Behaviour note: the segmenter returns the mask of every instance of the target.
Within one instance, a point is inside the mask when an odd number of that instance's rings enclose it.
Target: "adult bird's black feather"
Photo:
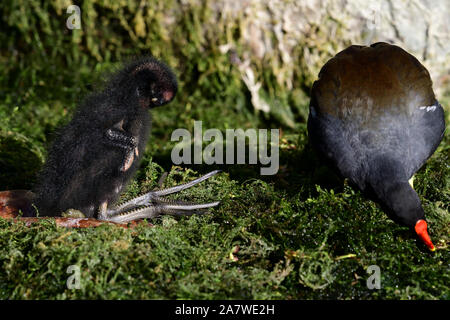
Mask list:
[[[376,198],[391,217],[400,224],[413,228],[430,249],[435,249],[426,231],[425,215],[418,196],[408,181],[433,153],[442,139],[445,127],[443,109],[435,97],[430,76],[425,67],[414,57],[399,47],[385,43],[375,43],[369,47],[363,46],[351,46],[339,53],[325,64],[319,74],[319,79],[313,84],[308,123],[308,132],[313,145],[341,174],[366,193]]]

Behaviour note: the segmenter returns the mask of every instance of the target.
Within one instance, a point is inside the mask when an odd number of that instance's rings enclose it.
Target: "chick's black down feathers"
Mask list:
[[[88,217],[95,217],[100,206],[105,203],[114,203],[136,170],[147,143],[151,122],[148,109],[168,103],[173,99],[177,91],[176,79],[170,68],[152,57],[146,57],[129,63],[110,78],[103,91],[91,94],[79,105],[71,121],[57,132],[56,138],[48,153],[48,158],[38,178],[34,191],[36,195],[34,202],[41,216],[57,216],[68,209],[76,209],[81,211]]]

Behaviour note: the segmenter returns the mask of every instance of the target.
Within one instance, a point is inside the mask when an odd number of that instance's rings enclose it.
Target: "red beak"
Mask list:
[[[425,220],[421,219],[422,220],[418,220],[415,226],[415,230],[418,235],[425,244],[431,251],[435,251],[436,249],[431,240],[429,235],[427,231],[427,223]]]

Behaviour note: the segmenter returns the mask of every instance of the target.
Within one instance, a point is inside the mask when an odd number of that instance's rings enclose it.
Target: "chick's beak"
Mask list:
[[[164,105],[168,103],[172,100],[174,96],[174,92],[170,91],[164,91],[158,98],[154,98],[153,97],[152,102],[156,103],[160,106]]]
[[[166,91],[163,93],[163,97],[166,102],[168,102],[172,99],[174,94],[173,93],[172,91]]]
[[[169,91],[165,91],[162,95],[158,97],[154,97],[150,98],[150,100],[154,105],[159,106],[164,105],[170,102],[174,96],[173,92]]]
[[[417,221],[415,226],[415,230],[417,234],[420,238],[431,251],[435,251],[436,249],[431,240],[427,230],[427,223],[425,220],[421,219]]]

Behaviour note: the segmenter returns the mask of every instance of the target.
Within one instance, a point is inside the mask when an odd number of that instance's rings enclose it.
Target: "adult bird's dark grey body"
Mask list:
[[[426,228],[424,212],[418,196],[408,182],[413,175],[434,152],[442,139],[445,128],[443,108],[435,98],[429,73],[418,60],[399,47],[385,43],[377,43],[370,46],[352,46],[339,53],[324,65],[319,74],[319,79],[313,84],[308,123],[309,136],[313,145],[340,173],[363,191],[375,196],[389,215],[400,224],[414,228],[422,239],[429,236],[416,230]],[[435,248],[430,241],[424,240],[430,249]]]
[[[156,196],[148,196],[142,201],[114,208],[112,206],[136,171],[148,140],[151,121],[148,109],[169,103],[175,96],[177,91],[177,80],[168,66],[151,57],[146,57],[129,63],[111,78],[102,92],[92,94],[86,98],[76,111],[71,121],[64,127],[58,131],[57,136],[48,154],[48,158],[40,175],[35,190],[34,203],[42,216],[56,216],[69,209],[80,210],[86,217],[96,217],[103,220],[125,222],[139,218],[152,217],[165,212],[172,213],[183,212],[188,213],[192,210],[214,206],[218,203],[188,206],[178,202],[178,207],[173,208],[174,204]]]

